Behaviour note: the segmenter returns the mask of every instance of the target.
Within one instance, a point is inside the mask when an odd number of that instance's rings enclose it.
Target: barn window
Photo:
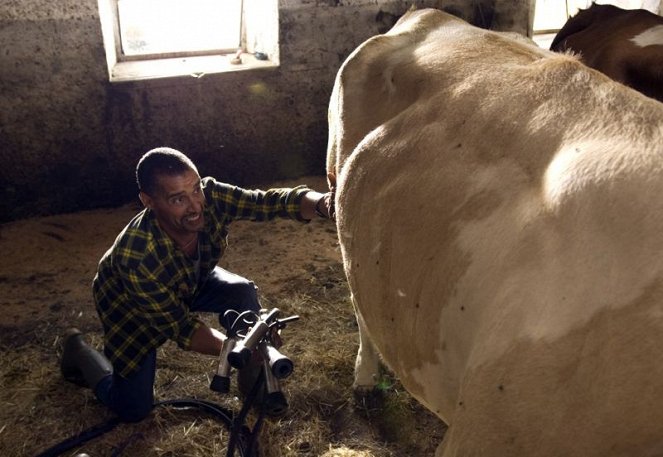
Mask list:
[[[278,66],[279,62],[278,33],[278,0],[98,0],[101,23],[110,81],[114,82],[190,75],[199,77],[209,74]]]
[[[661,11],[661,0],[602,0],[598,1],[586,0],[535,0],[535,11],[533,29],[534,39],[540,46],[548,48],[555,35],[562,27],[566,22],[568,18],[573,16],[577,13],[579,9],[587,9],[592,3],[605,4],[611,4],[624,9],[646,9],[659,15]]]

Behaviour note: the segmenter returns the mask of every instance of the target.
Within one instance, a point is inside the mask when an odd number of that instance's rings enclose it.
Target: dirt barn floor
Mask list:
[[[381,378],[377,396],[369,400],[356,399],[352,393],[353,365],[358,344],[357,329],[342,268],[334,223],[320,219],[304,224],[286,219],[263,223],[237,222],[231,227],[228,252],[219,265],[256,281],[264,308],[279,307],[282,317],[297,313],[301,320],[290,323],[282,332],[284,344],[280,350],[294,361],[294,373],[281,384],[291,406],[283,418],[266,420],[260,438],[261,456],[356,456],[369,457],[398,456],[409,457],[432,456],[446,427],[413,400],[387,370]],[[90,391],[63,381],[57,364],[61,353],[61,336],[66,328],[74,325],[85,332],[89,342],[101,349],[101,328],[92,303],[91,284],[98,261],[128,220],[140,209],[135,203],[122,207],[23,220],[0,225],[0,307],[0,456],[33,456],[75,434],[113,418]],[[225,456],[229,432],[205,412],[160,407],[139,424],[121,424],[112,431],[62,455],[72,456],[85,452],[91,457],[114,456]],[[221,395],[209,389],[210,380],[216,368],[217,358],[186,352],[169,342],[159,350],[155,392],[157,400],[192,398],[208,400],[238,412],[240,406],[234,377],[230,394]],[[269,186],[288,186],[303,183],[321,191],[326,187],[323,178],[311,177]],[[213,315],[201,316],[210,325],[216,322]]]

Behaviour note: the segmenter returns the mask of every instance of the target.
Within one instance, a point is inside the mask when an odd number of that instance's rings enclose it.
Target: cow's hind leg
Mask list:
[[[355,375],[353,387],[356,393],[361,394],[366,394],[373,391],[377,383],[379,372],[379,355],[368,335],[364,320],[356,306],[355,307],[356,315],[359,331],[359,348],[355,364]]]

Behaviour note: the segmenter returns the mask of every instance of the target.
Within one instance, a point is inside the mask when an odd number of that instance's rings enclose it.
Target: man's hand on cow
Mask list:
[[[316,191],[310,191],[306,193],[301,203],[301,215],[303,219],[310,220],[316,217],[326,218],[335,220],[335,189],[331,187],[331,191],[324,194]]]
[[[317,202],[315,206],[315,210],[317,215],[321,217],[330,219],[335,220],[336,215],[335,210],[335,190],[333,187],[330,192],[325,193]]]

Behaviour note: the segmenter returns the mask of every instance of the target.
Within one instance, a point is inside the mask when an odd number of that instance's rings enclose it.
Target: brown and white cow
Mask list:
[[[610,5],[592,4],[588,9],[579,11],[575,16],[571,17],[555,37],[549,48],[554,51],[572,51],[579,54],[581,60],[587,65],[600,71],[614,79],[660,101],[663,101],[663,18],[644,9],[626,10]]]
[[[370,38],[350,55],[338,73],[331,99],[328,173],[337,176],[337,224],[345,269],[362,331],[355,386],[371,387],[378,363],[368,344],[369,338],[408,391],[450,426],[436,456],[606,457],[663,456],[663,104],[634,91],[581,64],[575,57],[543,50],[528,41],[474,27],[437,9],[409,12],[386,34]]]

